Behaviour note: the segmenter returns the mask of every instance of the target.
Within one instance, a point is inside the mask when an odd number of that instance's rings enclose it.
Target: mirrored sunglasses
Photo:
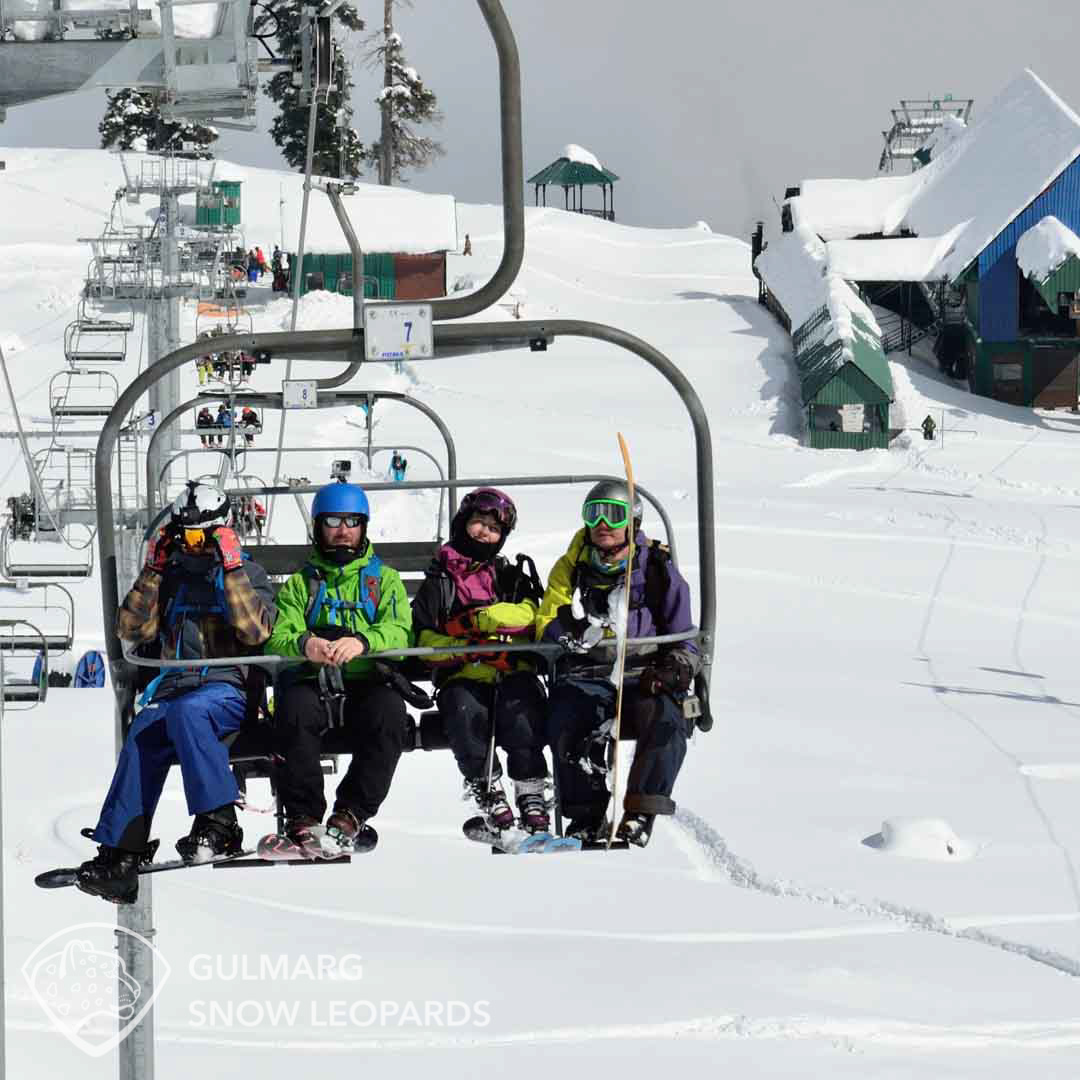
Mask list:
[[[625,501],[617,500],[592,500],[584,504],[582,514],[584,522],[590,526],[595,526],[602,521],[611,528],[618,528],[626,526],[629,520],[629,505]]]
[[[335,514],[326,514],[321,516],[321,520],[330,528],[336,528],[343,525],[349,528],[354,528],[358,527],[362,524],[364,519],[362,515],[354,514],[343,515]]]

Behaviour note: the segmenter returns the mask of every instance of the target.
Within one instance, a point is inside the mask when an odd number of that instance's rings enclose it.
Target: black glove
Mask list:
[[[580,639],[590,624],[586,616],[579,619],[574,617],[571,604],[564,604],[557,609],[556,618],[566,634],[573,638]]]
[[[639,689],[643,694],[652,695],[664,692],[672,694],[683,694],[689,690],[693,677],[693,671],[690,664],[681,653],[669,652],[658,657],[643,670],[639,677]]]

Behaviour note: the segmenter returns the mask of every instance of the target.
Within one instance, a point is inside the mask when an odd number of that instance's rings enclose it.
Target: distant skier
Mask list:
[[[219,430],[223,429],[228,430],[233,426],[233,415],[224,402],[219,405],[215,420],[215,424]],[[217,445],[222,445],[223,441],[223,435],[219,433],[217,436]]]
[[[153,816],[171,764],[180,761],[189,813],[196,815],[190,833],[175,844],[183,860],[195,862],[241,850],[242,834],[233,805],[239,793],[221,739],[245,723],[249,668],[239,666],[185,669],[167,668],[147,687],[120,755],[93,837],[101,845],[97,856],[80,866],[76,883],[81,890],[120,903],[133,903],[138,893],[137,867],[146,855]],[[274,615],[272,588],[262,567],[244,557],[236,533],[226,526],[230,511],[229,498],[214,487],[191,480],[172,506],[169,523],[158,531],[149,544],[145,565],[120,607],[117,620],[117,636],[137,646],[159,643],[161,657],[193,660],[254,654],[270,636]]]
[[[367,535],[370,511],[366,493],[357,485],[336,481],[319,489],[311,507],[315,539],[310,561],[287,581],[277,596],[278,618],[266,651],[292,657],[305,657],[310,663],[290,670],[276,693],[275,715],[284,762],[277,784],[288,822],[281,843],[314,855],[321,849],[321,826],[326,809],[320,754],[323,733],[332,727],[344,727],[354,756],[337,790],[333,812],[327,820],[325,832],[330,841],[347,849],[374,831],[366,823],[376,814],[388,792],[403,746],[405,707],[401,694],[383,683],[366,653],[404,647],[411,643],[411,616],[407,596],[398,572],[380,561]]]
[[[256,434],[260,426],[260,421],[257,413],[249,406],[244,406],[241,416],[240,423],[243,433],[246,445],[252,445]]]
[[[467,235],[466,233],[464,242],[463,255],[466,256],[471,256],[473,252],[471,239],[468,233]]]
[[[530,832],[544,832],[550,827],[544,792],[547,769],[543,754],[546,702],[533,663],[520,654],[504,653],[424,657],[434,670],[438,707],[468,794],[491,826],[500,830],[514,826],[515,818],[501,782],[502,769],[496,754],[489,765],[490,739],[505,751],[522,828]],[[508,495],[494,488],[479,488],[464,496],[450,526],[450,542],[441,547],[413,601],[413,626],[420,646],[439,647],[470,643],[487,644],[504,641],[530,642],[542,590],[534,568],[531,576],[521,568],[532,561],[519,555],[518,565],[511,565],[500,553],[517,520],[516,507]]]
[[[259,276],[259,261],[258,257],[253,249],[248,251],[246,263],[248,283],[255,283]]]
[[[602,639],[613,640],[617,605],[624,603],[623,585],[633,523],[633,557],[627,634],[631,638],[677,633],[693,629],[688,586],[663,546],[641,533],[642,503],[636,493],[631,513],[626,484],[603,480],[589,491],[582,508],[584,524],[553,568],[538,618],[538,638],[564,644],[571,652],[565,671],[551,691],[547,738],[553,751],[563,813],[572,819],[566,834],[588,839],[606,839],[609,793],[604,777],[606,770],[605,724],[614,716],[616,689],[608,678],[574,670],[612,664],[615,651],[596,647]],[[637,737],[636,751],[628,779],[618,837],[642,847],[648,843],[656,814],[673,814],[676,805],[670,798],[694,722],[684,719],[683,705],[699,666],[698,649],[692,641],[632,651],[645,668],[626,679],[623,706],[624,729]]]
[[[392,482],[400,483],[405,480],[407,465],[407,460],[401,456],[396,449],[392,456],[390,469]]]

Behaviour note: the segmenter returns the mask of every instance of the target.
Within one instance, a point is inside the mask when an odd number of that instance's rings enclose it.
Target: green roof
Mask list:
[[[540,185],[551,184],[568,187],[612,184],[619,179],[617,175],[605,168],[598,169],[593,165],[570,160],[566,157],[561,157],[526,181],[527,183]]]
[[[820,309],[794,332],[795,358],[800,380],[802,402],[807,404],[816,399],[829,383],[849,365],[858,373],[853,379],[845,378],[849,388],[857,388],[857,396],[868,402],[875,400],[893,401],[894,392],[890,369],[878,337],[866,322],[854,313],[851,317],[855,333],[851,342],[847,344],[837,338],[825,340],[829,335],[823,322]],[[818,334],[799,333],[813,321]],[[800,346],[811,341],[816,342],[805,348]]]

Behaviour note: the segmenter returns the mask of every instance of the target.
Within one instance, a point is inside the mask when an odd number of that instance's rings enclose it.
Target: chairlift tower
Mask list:
[[[892,126],[882,133],[885,143],[879,161],[879,172],[892,172],[897,161],[909,160],[912,172],[929,162],[929,154],[921,153],[927,142],[945,122],[947,117],[952,117],[967,125],[973,105],[973,99],[954,98],[951,93],[939,98],[901,99],[899,107],[891,110]]]

